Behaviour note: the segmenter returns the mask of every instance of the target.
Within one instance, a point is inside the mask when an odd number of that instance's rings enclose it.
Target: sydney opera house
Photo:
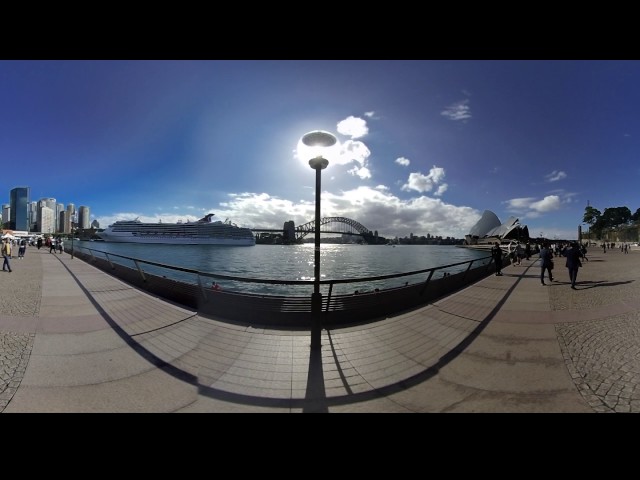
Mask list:
[[[489,245],[497,242],[501,243],[515,241],[525,242],[529,241],[529,237],[528,226],[520,224],[519,220],[515,217],[511,216],[505,223],[501,223],[496,214],[486,209],[482,215],[479,221],[473,226],[465,237],[465,245]]]

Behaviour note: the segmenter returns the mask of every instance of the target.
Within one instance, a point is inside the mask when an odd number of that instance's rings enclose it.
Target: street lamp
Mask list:
[[[317,349],[321,348],[321,335],[322,327],[321,320],[322,298],[320,291],[320,212],[321,190],[321,171],[327,167],[329,162],[323,155],[326,155],[328,148],[334,146],[338,139],[332,134],[328,132],[319,130],[306,133],[301,139],[301,144],[308,148],[299,149],[299,154],[304,155],[305,159],[311,157],[309,161],[309,166],[316,171],[315,200],[315,216],[314,227],[315,237],[314,260],[314,289],[311,300],[312,312],[311,349]]]

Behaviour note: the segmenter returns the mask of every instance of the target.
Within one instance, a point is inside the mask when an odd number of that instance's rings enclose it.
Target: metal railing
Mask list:
[[[281,280],[243,277],[202,271],[103,251],[82,246],[75,248],[75,256],[141,288],[186,305],[228,316],[247,315],[251,308],[276,314],[307,314],[312,310],[310,301],[314,280]],[[359,320],[387,314],[417,306],[448,294],[484,277],[496,270],[491,255],[441,266],[401,273],[345,279],[320,280],[323,287],[322,310],[326,313],[342,312],[343,316]],[[250,288],[234,290],[229,288],[230,285],[258,284],[282,286],[302,293],[298,295],[280,295],[257,293]],[[208,282],[225,280],[224,291],[214,291],[206,286]],[[351,293],[335,293],[333,288],[339,285],[350,285]]]

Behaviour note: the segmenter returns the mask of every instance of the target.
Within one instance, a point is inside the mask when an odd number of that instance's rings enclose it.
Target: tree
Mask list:
[[[602,216],[605,228],[612,228],[627,224],[631,218],[631,213],[628,207],[616,207],[614,208],[606,208]]]
[[[631,216],[631,220],[636,222],[640,221],[640,208],[638,208],[635,213]]]
[[[598,210],[590,206],[585,207],[585,212],[583,218],[583,223],[585,223],[591,226],[593,226],[601,216],[601,212]]]

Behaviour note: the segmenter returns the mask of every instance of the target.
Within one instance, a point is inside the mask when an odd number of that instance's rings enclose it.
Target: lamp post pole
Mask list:
[[[71,228],[71,232],[72,240],[71,259],[75,258],[74,257],[74,225],[72,221]]]
[[[325,148],[333,146],[337,142],[337,138],[329,132],[323,131],[313,131],[304,135],[301,140],[302,144],[307,147],[311,147],[316,151],[316,155],[309,160],[309,166],[316,171],[315,186],[315,210],[314,231],[315,235],[314,250],[314,288],[311,300],[312,317],[311,338],[311,350],[321,349],[321,341],[322,323],[321,319],[322,311],[322,296],[320,292],[320,230],[321,180],[321,171],[327,167],[329,162],[320,152]]]
[[[311,349],[321,348],[321,336],[322,324],[321,320],[322,298],[320,291],[320,228],[321,182],[321,172],[328,164],[329,161],[320,156],[309,161],[309,165],[316,171],[315,186],[315,212],[314,231],[315,235],[314,250],[314,291],[312,297],[312,319],[311,342]]]

